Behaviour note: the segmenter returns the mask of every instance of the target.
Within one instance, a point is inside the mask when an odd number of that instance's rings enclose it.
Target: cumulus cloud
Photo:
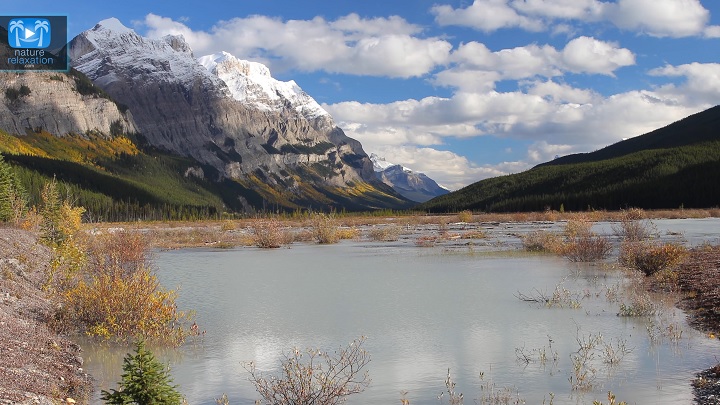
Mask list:
[[[450,55],[450,67],[435,74],[432,80],[434,84],[457,88],[463,91],[478,92],[493,90],[497,81],[504,80],[516,80],[540,77],[550,78],[562,75],[566,72],[609,75],[613,76],[617,69],[635,64],[635,55],[628,49],[622,48],[616,43],[603,41],[588,37],[582,36],[572,40],[560,51],[549,45],[530,44],[526,46],[492,52],[483,43],[473,42],[462,44]]]
[[[541,31],[544,27],[542,21],[521,15],[504,0],[476,0],[469,7],[456,9],[448,5],[439,5],[432,7],[431,11],[435,16],[435,20],[438,24],[443,26],[452,25],[465,26],[488,32],[495,31],[502,28],[513,28],[517,27],[532,31]]]
[[[715,105],[720,104],[720,64],[716,63],[692,63],[677,66],[667,65],[665,67],[653,69],[649,73],[655,76],[678,77],[684,77],[685,81],[679,85],[669,84],[660,87],[656,91],[666,97],[675,99],[679,103],[694,105]]]
[[[607,21],[622,29],[635,31],[658,37],[716,36],[717,30],[712,27],[707,27],[710,12],[702,6],[699,0],[619,0],[615,2],[592,0],[475,0],[471,6],[455,8],[448,5],[434,6],[431,10],[438,24],[465,26],[488,32],[506,28],[518,28],[530,31],[537,31],[553,27],[555,22],[566,22],[587,23]]]
[[[242,58],[258,60],[268,64],[274,69],[295,69],[307,71],[322,70],[333,73],[385,76],[406,78],[423,75],[446,62],[453,45],[440,38],[422,38],[417,36],[422,30],[419,26],[412,24],[397,16],[365,19],[353,13],[330,22],[319,16],[310,20],[284,20],[262,16],[252,16],[219,22],[208,31],[194,31],[181,22],[149,13],[143,22],[149,37],[159,37],[169,34],[183,34],[197,55],[213,53],[225,50]]]
[[[710,17],[709,11],[703,7],[699,0],[619,0],[615,4],[610,3],[605,6],[605,16],[619,28],[643,32],[651,36],[664,37],[681,37],[701,35]]]
[[[582,36],[572,40],[567,44],[562,53],[562,58],[566,67],[572,72],[581,73],[594,73],[608,75],[612,75],[615,70],[621,67],[635,65],[635,58],[633,54],[630,50],[623,48],[619,48],[616,44],[602,41],[590,37]]]

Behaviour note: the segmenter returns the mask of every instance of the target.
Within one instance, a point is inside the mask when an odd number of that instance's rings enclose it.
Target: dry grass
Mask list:
[[[473,215],[472,211],[466,210],[459,212],[457,215],[458,222],[468,223],[473,222]]]
[[[400,226],[396,225],[386,225],[384,226],[377,226],[372,228],[369,232],[369,236],[371,240],[378,241],[384,241],[388,242],[393,241],[397,241],[401,234],[402,230]]]

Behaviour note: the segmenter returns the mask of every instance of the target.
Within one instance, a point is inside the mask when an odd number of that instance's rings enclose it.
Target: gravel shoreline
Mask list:
[[[32,233],[12,228],[0,228],[0,405],[21,404],[55,405],[59,403],[71,403],[68,398],[81,403],[93,391],[92,377],[83,372],[80,347],[65,337],[58,335],[48,327],[46,320],[52,309],[49,297],[40,289],[45,271],[51,259],[52,251],[37,242],[37,236]]]

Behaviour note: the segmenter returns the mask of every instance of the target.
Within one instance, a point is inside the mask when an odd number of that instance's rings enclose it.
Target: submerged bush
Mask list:
[[[290,243],[292,239],[288,233],[283,229],[279,221],[272,219],[267,220],[263,220],[255,224],[252,228],[252,236],[253,244],[261,248],[278,248],[286,244]]]
[[[645,214],[643,210],[639,209],[632,209],[622,212],[620,222],[612,227],[614,234],[619,237],[621,241],[630,242],[638,242],[650,238],[656,230],[654,224],[650,221],[645,219]]]
[[[685,257],[687,250],[684,246],[673,243],[655,244],[640,242],[626,242],[622,244],[620,251],[619,261],[623,266],[640,271],[647,276],[653,275],[663,270],[670,268],[678,263]]]
[[[140,235],[127,232],[119,232],[104,237],[93,246],[89,254],[89,264],[73,286],[62,293],[60,297],[62,305],[56,314],[55,325],[62,330],[80,330],[92,336],[123,341],[140,336],[155,339],[173,344],[180,344],[188,334],[183,324],[190,319],[189,314],[179,311],[175,302],[177,295],[175,291],[162,289],[157,278],[154,274],[147,253],[147,246]]]
[[[337,243],[340,238],[339,227],[333,215],[319,214],[315,214],[311,219],[311,225],[313,237],[316,242],[322,244],[330,244]]]
[[[370,355],[362,348],[365,338],[361,338],[352,342],[346,347],[340,349],[332,355],[321,350],[311,349],[304,351],[297,349],[283,359],[281,375],[266,377],[252,362],[243,366],[250,374],[250,380],[264,401],[270,405],[291,405],[298,404],[331,405],[343,403],[349,395],[362,392],[370,383],[369,375],[363,368],[370,362]]]
[[[606,239],[600,236],[591,234],[578,237],[568,242],[564,250],[564,256],[571,261],[576,262],[592,262],[602,260],[606,258],[612,249],[612,244]]]
[[[533,231],[529,233],[522,238],[522,243],[525,250],[536,252],[545,252],[558,254],[562,254],[564,247],[563,241],[560,235],[552,232],[538,230],[540,231]]]

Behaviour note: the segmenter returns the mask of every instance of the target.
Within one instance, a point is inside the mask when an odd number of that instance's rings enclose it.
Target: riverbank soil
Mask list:
[[[716,337],[720,337],[720,245],[714,246],[701,246],[691,250],[688,257],[678,270],[678,281],[685,298],[678,305],[687,312],[689,317],[688,321],[694,327]],[[720,358],[715,357],[716,366],[698,374],[696,380],[692,383],[697,403],[701,405],[713,405],[720,404]],[[718,352],[715,356],[720,356]]]
[[[16,229],[0,227],[0,404],[49,404],[68,403],[68,397],[80,403],[92,391],[92,378],[83,372],[79,346],[49,329],[46,321],[52,309],[50,299],[41,288],[45,271],[53,255],[50,249],[38,243],[37,236],[32,233]]]

